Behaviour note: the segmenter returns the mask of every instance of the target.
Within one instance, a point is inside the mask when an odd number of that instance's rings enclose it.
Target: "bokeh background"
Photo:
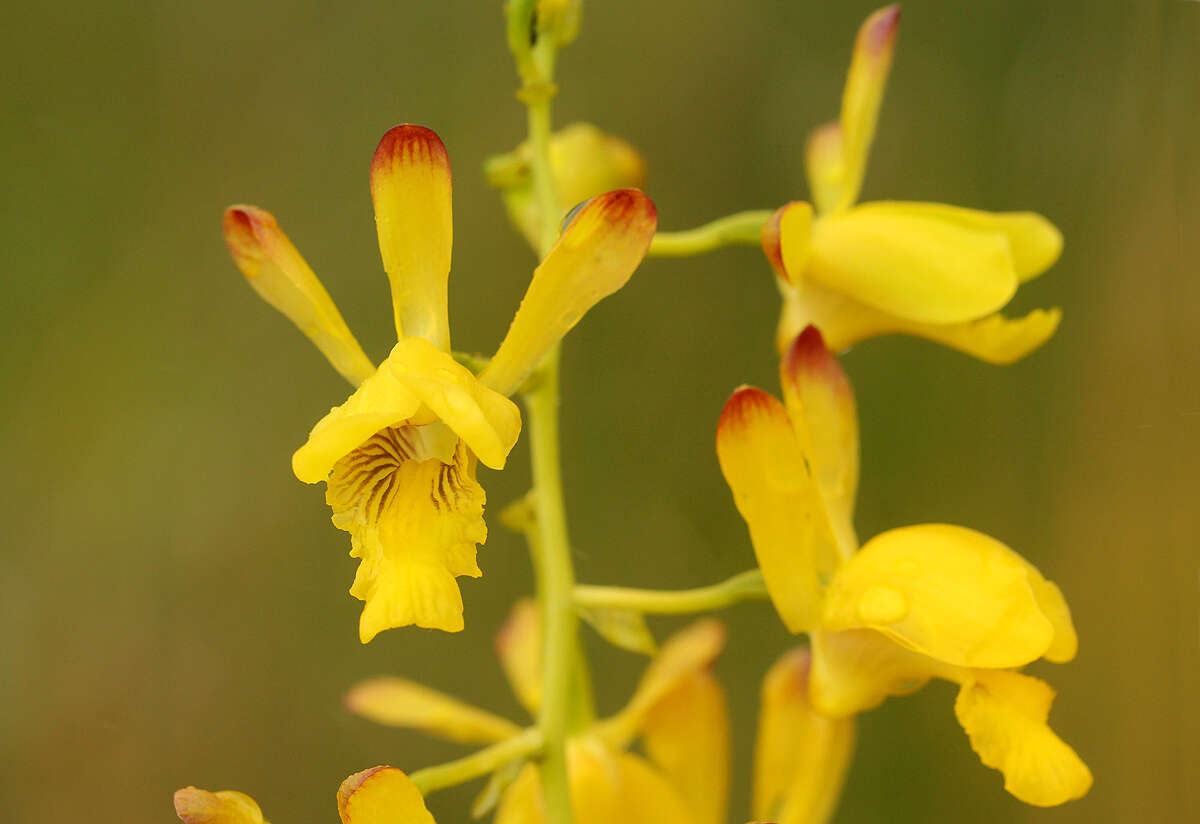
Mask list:
[[[393,339],[387,289],[377,253],[365,172],[377,138],[396,121],[427,123],[446,140],[456,175],[452,325],[458,349],[489,351],[504,332],[534,263],[479,174],[484,157],[523,138],[498,2],[65,2],[8,7],[0,34],[0,210],[0,523],[0,819],[11,822],[172,822],[171,791],[187,784],[251,792],[274,822],[334,821],[333,791],[347,773],[382,762],[413,769],[463,751],[347,716],[342,691],[362,676],[400,672],[519,718],[492,656],[492,632],[531,579],[524,547],[494,522],[479,581],[464,580],[466,632],[390,631],[365,648],[358,643],[347,536],[331,527],[321,491],[293,479],[288,456],[347,387],[301,336],[251,294],[227,257],[218,226],[223,206],[245,200],[272,209],[327,285],[370,354],[382,358]],[[838,822],[1146,822],[1198,820],[1197,564],[1200,164],[1200,2],[1081,2],[911,0],[864,195],[1042,212],[1062,227],[1068,243],[1060,264],[1021,291],[1014,309],[1063,305],[1062,330],[1044,350],[1013,368],[993,368],[916,340],[871,340],[845,357],[861,403],[864,455],[860,534],[927,520],[969,524],[1017,547],[1068,593],[1083,642],[1077,662],[1039,669],[1060,691],[1051,722],[1093,767],[1097,784],[1088,799],[1051,811],[1026,808],[1002,792],[1000,775],[980,766],[952,716],[952,689],[937,685],[868,714]],[[771,338],[778,298],[759,251],[743,247],[692,260],[653,260],[569,337],[565,358],[565,474],[579,574],[586,582],[681,587],[707,583],[750,566],[752,552],[711,450],[717,412],[737,383],[776,387]],[[592,0],[580,39],[562,57],[557,123],[588,119],[642,147],[664,228],[685,228],[732,211],[803,198],[802,145],[807,128],[834,116],[854,31],[873,3]],[[733,821],[744,821],[759,677],[790,640],[763,604],[726,611],[733,639],[721,664],[737,725]],[[617,707],[643,663],[591,637],[603,710]],[[492,513],[529,483],[524,443],[504,474],[485,473]],[[441,821],[462,821],[474,787],[432,797]]]

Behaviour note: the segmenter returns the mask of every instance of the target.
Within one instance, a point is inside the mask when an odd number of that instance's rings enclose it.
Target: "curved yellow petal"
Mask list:
[[[644,721],[641,731],[643,747],[650,760],[662,772],[688,804],[696,824],[724,824],[728,806],[730,762],[730,724],[725,696],[719,682],[711,672],[699,671],[686,676],[676,688],[651,708]]]
[[[427,734],[463,743],[492,743],[504,740],[520,732],[520,727],[508,720],[426,686],[399,677],[381,676],[362,681],[351,688],[345,697],[346,707],[355,714],[387,726],[417,729]]]
[[[626,707],[602,725],[602,737],[613,745],[623,747],[640,731],[648,713],[691,676],[708,668],[724,648],[727,632],[723,624],[715,619],[701,619],[684,628],[666,640],[650,663]]]
[[[815,128],[809,134],[805,148],[805,167],[811,195],[818,212],[824,214],[833,211],[841,201],[842,186],[845,180],[845,163],[843,153],[843,140],[840,122],[834,121]]]
[[[855,630],[834,632],[818,631],[811,633],[812,659],[810,677],[810,699],[819,712],[831,718],[842,718],[865,711],[879,705],[889,696],[909,694],[919,689],[935,676],[959,680],[960,668],[955,668],[906,649],[874,630]]]
[[[972,746],[984,764],[1001,771],[1005,777],[1005,789],[1020,800],[1036,806],[1054,806],[1084,796],[1092,785],[1092,774],[1078,755],[1050,729],[1046,722],[1054,693],[1043,681],[1017,673],[1005,671],[983,671],[962,686],[955,704],[955,714],[970,738]]]
[[[849,766],[854,744],[854,722],[852,718],[829,718],[815,711],[809,700],[809,652],[802,647],[785,654],[769,669],[762,686],[761,704],[755,748],[752,814],[755,819],[783,824],[825,824],[835,810]]]
[[[263,299],[284,315],[312,341],[338,371],[356,387],[374,372],[374,367],[349,329],[325,288],[269,212],[250,205],[234,205],[225,210],[223,221],[224,237],[232,257],[248,282]]]
[[[389,130],[380,141],[371,162],[370,183],[382,262],[391,286],[395,323],[398,337],[412,336],[425,338],[439,348],[448,351],[450,344],[447,310],[447,284],[450,267],[452,242],[451,173],[446,149],[437,134],[422,126],[403,124]]]
[[[627,141],[605,133],[589,123],[572,123],[554,133],[550,141],[550,159],[555,175],[560,203],[570,206],[607,191],[623,188],[643,188],[646,177],[646,163],[640,153]],[[532,180],[532,152],[527,140],[510,153],[488,159],[484,170],[491,185],[501,190],[509,217],[532,246],[536,247],[541,231],[542,219]]]
[[[1063,246],[1063,236],[1056,226],[1043,216],[1032,212],[990,212],[937,203],[917,202],[898,202],[891,205],[901,206],[910,214],[926,216],[933,219],[955,223],[969,230],[1002,235],[1008,241],[1017,278],[1023,283],[1039,275],[1052,266],[1060,257]]]
[[[876,127],[878,114],[892,61],[900,15],[900,5],[891,5],[876,11],[867,18],[859,29],[843,93],[840,120],[842,143],[841,149],[842,175],[836,209],[848,208],[858,197]]]
[[[785,279],[794,283],[804,278],[812,246],[813,212],[810,204],[797,200],[785,206],[779,214],[779,227],[780,259]]]
[[[350,593],[365,602],[360,621],[360,639],[366,644],[381,630],[413,624],[452,632],[463,629],[461,596],[455,576],[479,577],[481,573],[476,563],[476,544],[486,541],[487,531],[482,514],[486,495],[475,479],[474,460],[461,442],[449,465],[438,458],[422,459],[414,453],[408,434],[412,427],[383,430],[337,463],[328,481],[326,498],[333,511],[334,525],[352,534],[351,556],[361,559]]]
[[[260,808],[253,798],[243,793],[235,791],[224,791],[212,792],[192,787],[188,787],[175,791],[174,796],[174,804],[177,816],[186,824],[266,824]]]
[[[867,306],[816,284],[809,283],[783,287],[784,304],[777,333],[777,347],[782,355],[800,330],[811,324],[820,328],[831,351],[841,351],[865,339],[888,334],[905,334],[920,337],[950,347],[988,363],[1006,365],[1016,362],[1042,346],[1055,332],[1061,320],[1061,312],[1058,308],[1034,310],[1021,318],[1009,318],[997,313],[977,320],[948,324],[932,324],[909,321]]]
[[[497,632],[494,641],[496,651],[507,679],[518,700],[531,715],[536,715],[540,707],[542,688],[541,626],[540,613],[537,603],[532,598],[524,598],[517,602],[504,623]]]
[[[596,303],[621,288],[629,279],[645,255],[657,226],[656,210],[650,199],[637,190],[626,189],[609,192],[592,199],[575,214],[557,242],[534,272],[530,285],[507,333],[495,355],[479,377],[482,382],[504,395],[512,394],[544,356]]]
[[[853,390],[843,369],[826,345],[820,331],[814,326],[808,326],[795,339],[781,360],[780,371],[785,403],[803,452],[807,456],[830,516],[830,520],[844,557],[849,557],[857,548],[853,516],[859,473],[859,430]]]
[[[341,405],[331,411],[315,425],[306,443],[293,455],[293,469],[299,479],[310,484],[326,479],[334,464],[377,432],[404,423],[419,425],[441,420],[466,443],[485,465],[500,470],[520,431],[520,413],[514,403],[480,383],[470,371],[423,338],[401,338],[380,368]],[[444,444],[433,452],[448,461]]]
[[[810,629],[820,622],[822,579],[831,574],[838,561],[837,545],[822,496],[810,470],[787,411],[781,403],[767,393],[752,387],[742,387],[734,393],[723,409],[718,426],[716,447],[721,469],[738,508],[749,529],[755,553],[772,600],[786,627],[794,633]]]
[[[805,276],[822,285],[875,308],[911,321],[944,324],[973,320],[998,310],[1011,299],[1018,285],[1012,250],[1005,234],[980,229],[923,208],[910,208],[906,203],[880,202],[860,205],[815,221]],[[786,250],[788,235],[782,238]]]
[[[967,528],[938,524],[927,524],[891,530],[873,538],[837,572],[827,591],[824,627],[830,630],[870,628],[919,653],[956,666],[997,668],[1021,666],[1039,658],[1051,647],[1056,629],[1043,611],[1030,585],[1037,575],[1021,557],[997,540]]]
[[[643,759],[628,753],[615,751],[596,739],[584,738],[570,741],[568,747],[568,769],[574,824],[694,824],[695,820],[683,800],[666,778],[649,766]],[[495,816],[495,824],[545,824],[546,818],[542,803],[539,774],[536,766],[528,765],[517,779],[504,793]]]
[[[345,779],[337,792],[337,805],[342,824],[435,824],[434,819],[426,807],[419,791],[410,779],[399,769],[389,766],[379,766],[353,774]]]

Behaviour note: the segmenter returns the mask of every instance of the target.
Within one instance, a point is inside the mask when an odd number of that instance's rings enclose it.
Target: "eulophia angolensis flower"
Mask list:
[[[362,559],[350,593],[365,602],[359,633],[364,644],[384,629],[412,624],[452,631],[463,628],[462,602],[456,576],[479,577],[475,546],[485,540],[484,491],[476,480],[476,462],[501,470],[522,426],[519,411],[509,399],[547,352],[595,303],[624,285],[644,255],[657,223],[653,204],[638,190],[618,190],[597,196],[581,207],[535,272],[506,337],[478,377],[451,356],[446,296],[452,241],[450,168],[445,148],[435,133],[421,126],[400,125],[385,134],[372,159],[370,179],[381,255],[390,282],[398,342],[378,369],[367,358],[319,281],[269,213],[252,206],[232,206],[224,216],[225,237],[233,257],[253,287],[309,336],[357,390],[315,425],[307,441],[293,456],[293,472],[305,483],[325,481],[334,524],[352,535],[352,555]]]
[[[832,718],[845,718],[878,705],[888,696],[913,692],[935,676],[959,684],[955,712],[983,763],[1004,772],[1006,789],[1024,802],[1047,807],[1083,796],[1091,785],[1091,773],[1075,753],[1045,723],[1054,694],[1044,682],[1016,671],[1039,658],[1062,663],[1075,657],[1077,641],[1067,605],[1059,589],[1018,554],[986,535],[958,526],[927,524],[889,530],[858,546],[852,522],[858,475],[858,428],[853,394],[846,376],[813,326],[795,339],[780,365],[785,403],[754,387],[740,387],[726,404],[718,425],[717,448],[721,468],[748,528],[771,598],[789,631],[809,633],[813,647],[809,695],[817,710]]]
[[[1061,315],[1059,309],[1037,310],[1015,320],[998,313],[1015,294],[1018,285],[1039,275],[1056,261],[1062,249],[1061,233],[1045,218],[1030,212],[994,213],[934,203],[887,201],[857,203],[893,53],[901,9],[891,5],[872,14],[860,28],[844,91],[839,120],[814,130],[806,146],[806,169],[815,209],[807,202],[793,202],[780,209],[762,228],[763,247],[776,272],[785,301],[776,339],[780,353],[808,323],[818,326],[835,352],[865,338],[892,332],[920,336],[993,363],[1004,364],[1018,360],[1044,343],[1057,328]]]

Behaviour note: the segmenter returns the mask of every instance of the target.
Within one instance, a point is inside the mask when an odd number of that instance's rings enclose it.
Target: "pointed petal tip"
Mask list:
[[[892,4],[871,14],[863,24],[860,31],[861,43],[872,55],[881,55],[891,51],[894,45],[902,13],[901,4]]]
[[[842,393],[850,393],[851,389],[848,378],[834,354],[828,349],[821,331],[814,325],[810,324],[794,339],[784,356],[780,367],[782,382],[794,385],[804,380],[817,380]]]
[[[737,388],[727,401],[723,408],[719,418],[718,427],[718,439],[723,431],[743,426],[749,418],[764,411],[780,405],[778,401],[767,392],[759,388],[748,385],[742,385]]]
[[[244,270],[243,263],[260,260],[265,256],[263,247],[267,245],[274,234],[280,233],[277,221],[271,213],[258,207],[246,204],[235,204],[227,208],[223,213],[222,228],[226,244],[236,263]]]
[[[599,208],[604,219],[616,223],[625,223],[632,229],[651,229],[651,236],[657,225],[657,209],[652,200],[638,189],[619,189],[607,192],[594,198],[587,208]]]

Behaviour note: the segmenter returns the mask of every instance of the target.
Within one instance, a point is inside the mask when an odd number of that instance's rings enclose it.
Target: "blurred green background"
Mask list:
[[[504,331],[534,263],[479,174],[483,159],[524,136],[497,2],[76,2],[13,5],[0,32],[2,267],[0,275],[0,512],[6,534],[0,565],[0,819],[12,822],[171,822],[171,791],[186,784],[251,792],[275,823],[334,821],[334,790],[347,773],[381,762],[412,769],[463,751],[347,716],[340,694],[362,676],[400,672],[520,718],[492,655],[492,632],[531,579],[524,547],[493,520],[479,581],[464,580],[466,632],[389,631],[365,648],[358,643],[347,536],[331,527],[321,491],[293,479],[288,456],[347,387],[308,343],[246,288],[220,241],[221,208],[245,200],[272,210],[324,280],[369,353],[382,358],[394,337],[367,189],[367,162],[380,134],[401,120],[430,125],[446,140],[456,175],[452,324],[457,348],[490,351]],[[1044,212],[1068,239],[1061,263],[1020,292],[1015,309],[1061,304],[1067,316],[1056,339],[1022,364],[1001,369],[907,338],[865,342],[844,359],[859,394],[865,450],[859,533],[926,521],[954,521],[991,533],[1025,554],[1067,592],[1083,642],[1074,664],[1035,668],[1060,690],[1051,722],[1093,767],[1097,783],[1088,799],[1049,812],[1024,807],[1002,791],[1000,775],[979,765],[952,714],[953,690],[939,684],[868,714],[838,822],[1185,821],[1199,817],[1196,513],[1200,459],[1198,210],[1200,2],[909,1],[864,195]],[[771,340],[778,300],[762,254],[747,247],[690,260],[653,260],[570,336],[565,356],[565,475],[579,575],[586,582],[681,587],[708,583],[752,564],[748,540],[711,449],[717,412],[737,383],[777,387]],[[806,129],[835,115],[853,34],[873,3],[591,0],[580,40],[562,56],[557,123],[586,118],[642,147],[664,229],[686,228],[722,214],[805,197],[801,149]],[[734,821],[744,820],[759,677],[790,640],[763,604],[728,610],[732,643],[721,663],[736,721]],[[588,634],[600,673],[602,710],[617,707],[643,664]],[[503,474],[483,472],[493,514],[527,488],[525,444]],[[442,822],[463,821],[473,788],[432,797]]]

